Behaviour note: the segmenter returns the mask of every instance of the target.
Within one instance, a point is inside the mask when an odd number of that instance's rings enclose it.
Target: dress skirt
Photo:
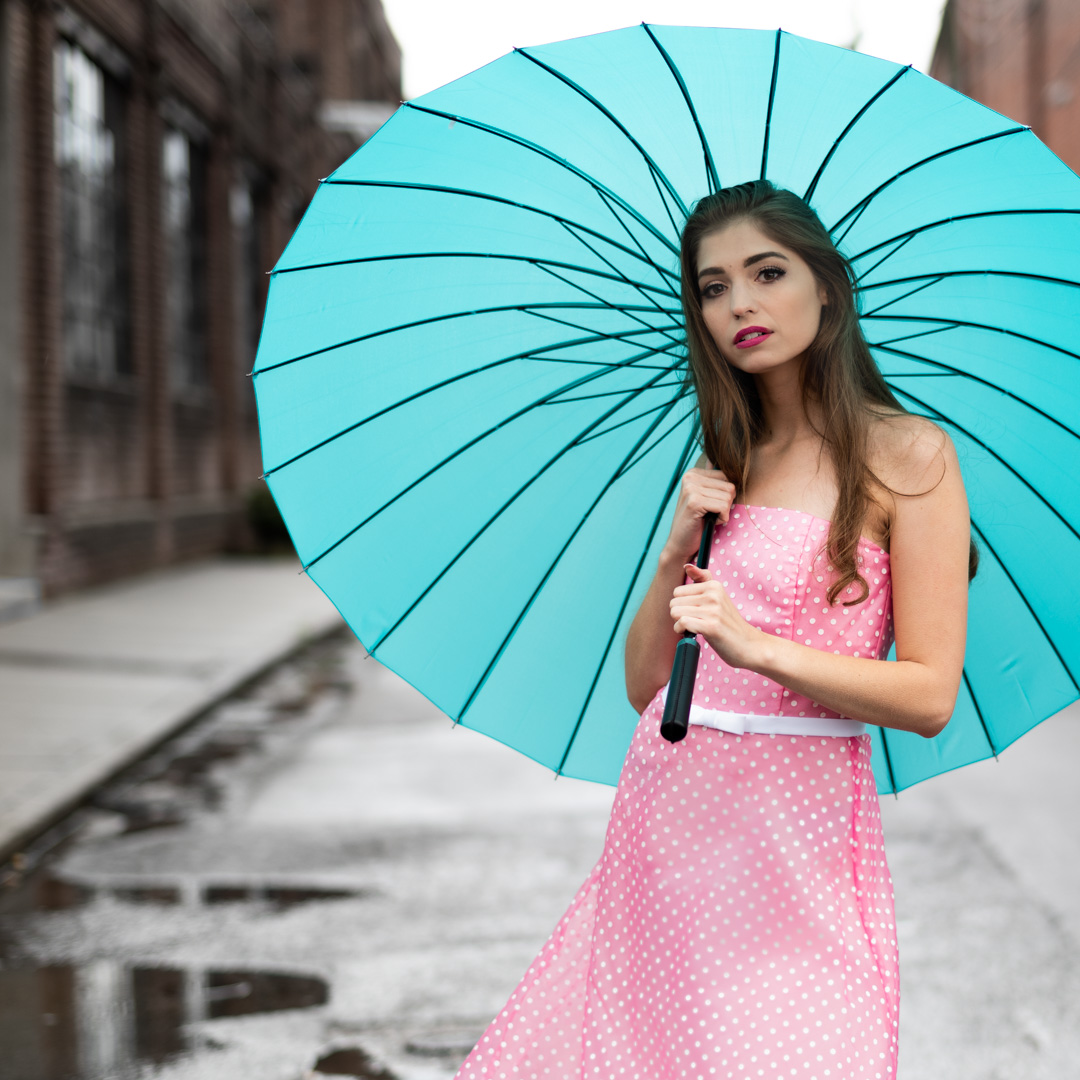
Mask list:
[[[684,741],[671,745],[659,735],[660,705],[658,699],[642,715],[622,769],[601,857],[513,994],[457,1072],[457,1080],[705,1080],[712,1077],[808,1080],[893,1080],[896,1069],[899,985],[892,887],[883,847],[869,736],[736,735],[692,724]]]

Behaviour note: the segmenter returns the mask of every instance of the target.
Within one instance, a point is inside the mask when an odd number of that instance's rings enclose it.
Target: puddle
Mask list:
[[[190,1050],[183,1028],[193,1021],[313,1007],[327,1003],[329,985],[320,977],[281,972],[235,969],[189,970],[130,966],[104,959],[76,966],[0,966],[0,1061],[4,1062],[3,1075],[22,1080],[113,1080],[136,1072],[139,1065],[162,1062]],[[360,1076],[382,1077],[375,1072]]]
[[[334,1075],[352,1077],[356,1080],[398,1080],[396,1075],[379,1065],[360,1047],[348,1047],[331,1052],[319,1059],[314,1067],[314,1072],[319,1075]]]

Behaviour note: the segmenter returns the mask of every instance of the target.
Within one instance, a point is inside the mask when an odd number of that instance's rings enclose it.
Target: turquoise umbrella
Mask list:
[[[994,753],[1079,696],[1080,494],[1076,416],[1080,415],[1080,180],[1024,127],[908,68],[780,32],[641,26],[512,53],[403,107],[321,186],[273,273],[254,374],[266,477],[309,575],[337,606],[365,647],[452,717],[567,775],[614,783],[637,719],[624,694],[622,644],[667,533],[679,478],[697,457],[695,402],[686,388],[676,255],[680,227],[692,202],[712,189],[762,176],[806,196],[854,264],[864,329],[879,364],[901,402],[947,426],[960,452],[982,564],[971,591],[966,667],[954,718],[938,739],[875,729],[878,788],[888,792]]]

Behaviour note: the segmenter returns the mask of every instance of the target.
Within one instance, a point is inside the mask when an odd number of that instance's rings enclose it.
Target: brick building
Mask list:
[[[1080,172],[1080,4],[1075,0],[948,0],[930,70],[931,75],[990,107],[1028,126],[1072,168]]]
[[[269,271],[318,184],[400,101],[400,53],[375,0],[0,0],[0,579],[36,582],[49,593],[244,544],[244,505],[260,470],[255,410],[249,379]]]

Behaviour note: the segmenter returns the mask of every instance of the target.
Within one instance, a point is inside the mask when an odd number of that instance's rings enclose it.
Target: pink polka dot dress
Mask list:
[[[892,887],[884,852],[868,735],[790,734],[804,724],[816,731],[854,722],[752,672],[729,668],[699,636],[702,650],[691,725],[685,740],[671,745],[658,734],[665,691],[659,692],[641,716],[623,766],[601,857],[511,997],[456,1074],[458,1080],[703,1080],[724,1078],[786,1080],[895,1080],[899,985]],[[826,594],[832,572],[824,552],[829,523],[804,512],[734,504],[727,524],[716,526],[709,567],[753,626],[807,645],[853,656],[885,658],[892,640],[889,556],[871,541],[860,541],[860,569],[870,593],[861,604],[830,606]],[[765,717],[742,734],[706,725],[711,716]],[[785,733],[754,731],[780,725]]]

